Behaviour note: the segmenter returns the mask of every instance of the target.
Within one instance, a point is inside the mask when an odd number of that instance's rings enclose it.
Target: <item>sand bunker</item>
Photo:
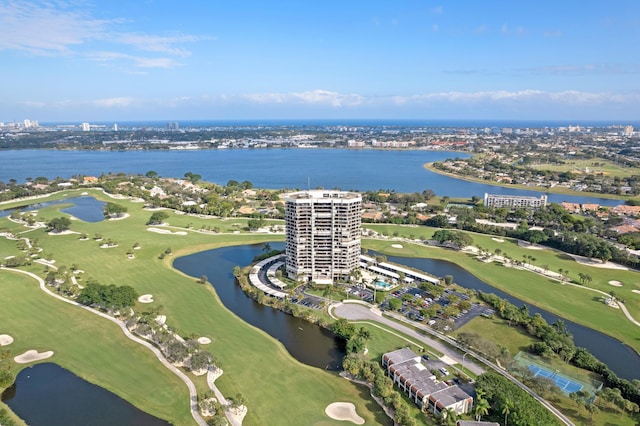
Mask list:
[[[403,248],[403,245],[399,244],[392,244],[391,246],[392,248],[396,248],[398,249]]]
[[[501,243],[504,242],[504,239],[498,238],[492,238],[493,241]]]
[[[201,337],[197,339],[198,343],[204,345],[210,344],[212,342],[210,338],[205,337]]]
[[[525,241],[518,241],[518,245],[521,247],[533,250],[541,250],[545,249],[545,247],[535,244],[530,243]]]
[[[28,350],[22,354],[13,358],[16,363],[24,364],[49,358],[55,353],[52,351],[48,351],[40,353],[36,350]]]
[[[330,404],[326,407],[325,412],[329,417],[335,420],[344,421],[350,421],[358,425],[364,424],[365,420],[357,414],[356,409],[354,404],[345,402],[337,402]]]
[[[166,323],[166,319],[167,319],[166,315],[158,315],[155,320],[159,325],[164,325]]]
[[[172,231],[166,229],[152,228],[147,228],[148,231],[157,233],[161,234],[174,235],[187,235],[187,232],[181,231],[172,232]]]
[[[1,334],[0,337],[0,346],[5,346],[10,344],[13,343],[14,339],[9,335],[5,334]]]
[[[623,283],[617,280],[612,280],[607,283],[613,286],[620,287],[622,287]]]
[[[636,289],[632,290],[633,293],[640,294],[640,290],[637,290]]]
[[[65,230],[61,231],[52,231],[48,232],[48,235],[53,236],[63,235],[80,234],[80,232],[78,232],[70,230]]]
[[[144,294],[138,298],[138,301],[141,303],[153,303],[153,295],[151,294]]]

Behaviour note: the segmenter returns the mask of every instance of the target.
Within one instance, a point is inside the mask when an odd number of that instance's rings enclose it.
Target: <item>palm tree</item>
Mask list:
[[[450,426],[455,425],[457,418],[457,416],[455,412],[452,408],[447,408],[443,410],[441,410],[439,418],[440,420],[439,422],[441,426]]]
[[[474,409],[474,413],[477,421],[480,421],[482,416],[487,415],[490,407],[489,403],[486,399],[478,397],[476,400],[476,404]]]
[[[506,426],[508,425],[507,420],[508,415],[510,414],[514,407],[513,404],[509,398],[507,398],[504,403],[503,409],[502,410],[502,414],[504,414],[504,425]]]

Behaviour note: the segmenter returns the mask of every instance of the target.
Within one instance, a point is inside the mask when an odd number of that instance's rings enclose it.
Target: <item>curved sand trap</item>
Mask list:
[[[161,234],[172,235],[187,235],[187,232],[181,231],[172,232],[172,231],[164,229],[154,228],[147,228],[148,231],[157,233]]]
[[[620,287],[622,287],[623,283],[617,280],[612,280],[607,283],[613,286]]]
[[[144,294],[138,298],[138,301],[141,303],[153,303],[153,295],[151,294]]]
[[[492,239],[493,241],[501,243],[504,242],[504,239],[498,238],[493,238],[492,236]]]
[[[0,346],[5,346],[10,344],[13,343],[14,339],[9,335],[5,334],[1,334],[0,337]]]
[[[637,290],[636,289],[632,290],[633,293],[640,294],[640,290]]]
[[[204,345],[210,344],[212,342],[210,338],[205,337],[201,337],[197,339],[198,343]]]
[[[14,357],[14,362],[22,364],[37,361],[49,358],[55,353],[52,351],[48,351],[40,353],[36,350],[28,350],[22,354]]]
[[[398,249],[403,248],[403,245],[401,244],[392,244],[391,246],[392,248],[396,248]]]
[[[358,425],[361,425],[365,423],[365,420],[358,415],[355,408],[355,404],[344,402],[337,402],[330,404],[326,407],[325,412],[329,417],[335,420],[344,421],[350,421]]]

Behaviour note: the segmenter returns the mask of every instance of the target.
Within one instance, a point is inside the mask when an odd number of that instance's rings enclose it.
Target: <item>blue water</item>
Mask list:
[[[42,363],[23,369],[17,376],[14,384],[2,393],[2,401],[27,423],[33,426],[58,426],[81,425],[118,426],[166,426],[170,424],[146,413],[114,394],[81,378],[53,363]]]
[[[423,164],[455,157],[466,158],[469,154],[441,151],[409,150],[288,149],[231,149],[225,150],[170,151],[78,151],[56,150],[14,150],[0,151],[0,181],[8,182],[11,178],[23,183],[28,177],[69,178],[75,175],[95,176],[111,173],[144,174],[152,169],[164,177],[183,177],[186,172],[200,174],[204,180],[224,185],[230,180],[251,181],[255,187],[275,189],[339,188],[345,190],[394,190],[400,192],[421,192],[429,188],[440,196],[470,198],[475,195],[483,198],[485,192],[497,194],[541,196],[540,192],[521,190],[464,181],[425,170]],[[618,205],[620,201],[595,197],[548,194],[550,202],[596,203],[609,206]]]
[[[34,204],[31,204],[23,208],[17,208],[0,210],[0,217],[8,216],[15,211],[30,211],[37,210],[41,208],[53,205],[68,204],[73,204],[72,206],[61,209],[61,211],[69,214],[83,221],[92,223],[99,222],[104,220],[103,207],[105,203],[90,196],[82,196],[80,197],[76,197]]]

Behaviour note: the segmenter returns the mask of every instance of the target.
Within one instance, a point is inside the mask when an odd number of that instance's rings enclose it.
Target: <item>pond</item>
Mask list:
[[[171,424],[146,413],[116,395],[84,380],[65,369],[53,363],[42,363],[24,369],[17,375],[15,383],[2,393],[2,401],[10,407],[13,412],[31,426],[58,426],[81,425],[106,426],[166,426]]]
[[[271,307],[261,305],[246,295],[236,282],[233,273],[234,266],[245,266],[251,264],[255,256],[262,254],[265,244],[226,247],[197,253],[175,259],[173,266],[184,273],[194,277],[207,276],[225,306],[245,321],[263,330],[282,343],[293,357],[306,364],[329,370],[340,370],[345,351],[343,343],[335,337],[333,333],[319,326],[284,313]],[[285,244],[281,242],[269,242],[271,249],[282,250]]]
[[[103,208],[105,203],[91,196],[78,196],[64,199],[33,204],[23,207],[14,208],[10,209],[0,210],[0,217],[5,217],[10,215],[16,211],[25,211],[23,212],[38,210],[45,207],[64,204],[73,204],[60,210],[83,221],[93,223],[100,222],[104,220]]]

